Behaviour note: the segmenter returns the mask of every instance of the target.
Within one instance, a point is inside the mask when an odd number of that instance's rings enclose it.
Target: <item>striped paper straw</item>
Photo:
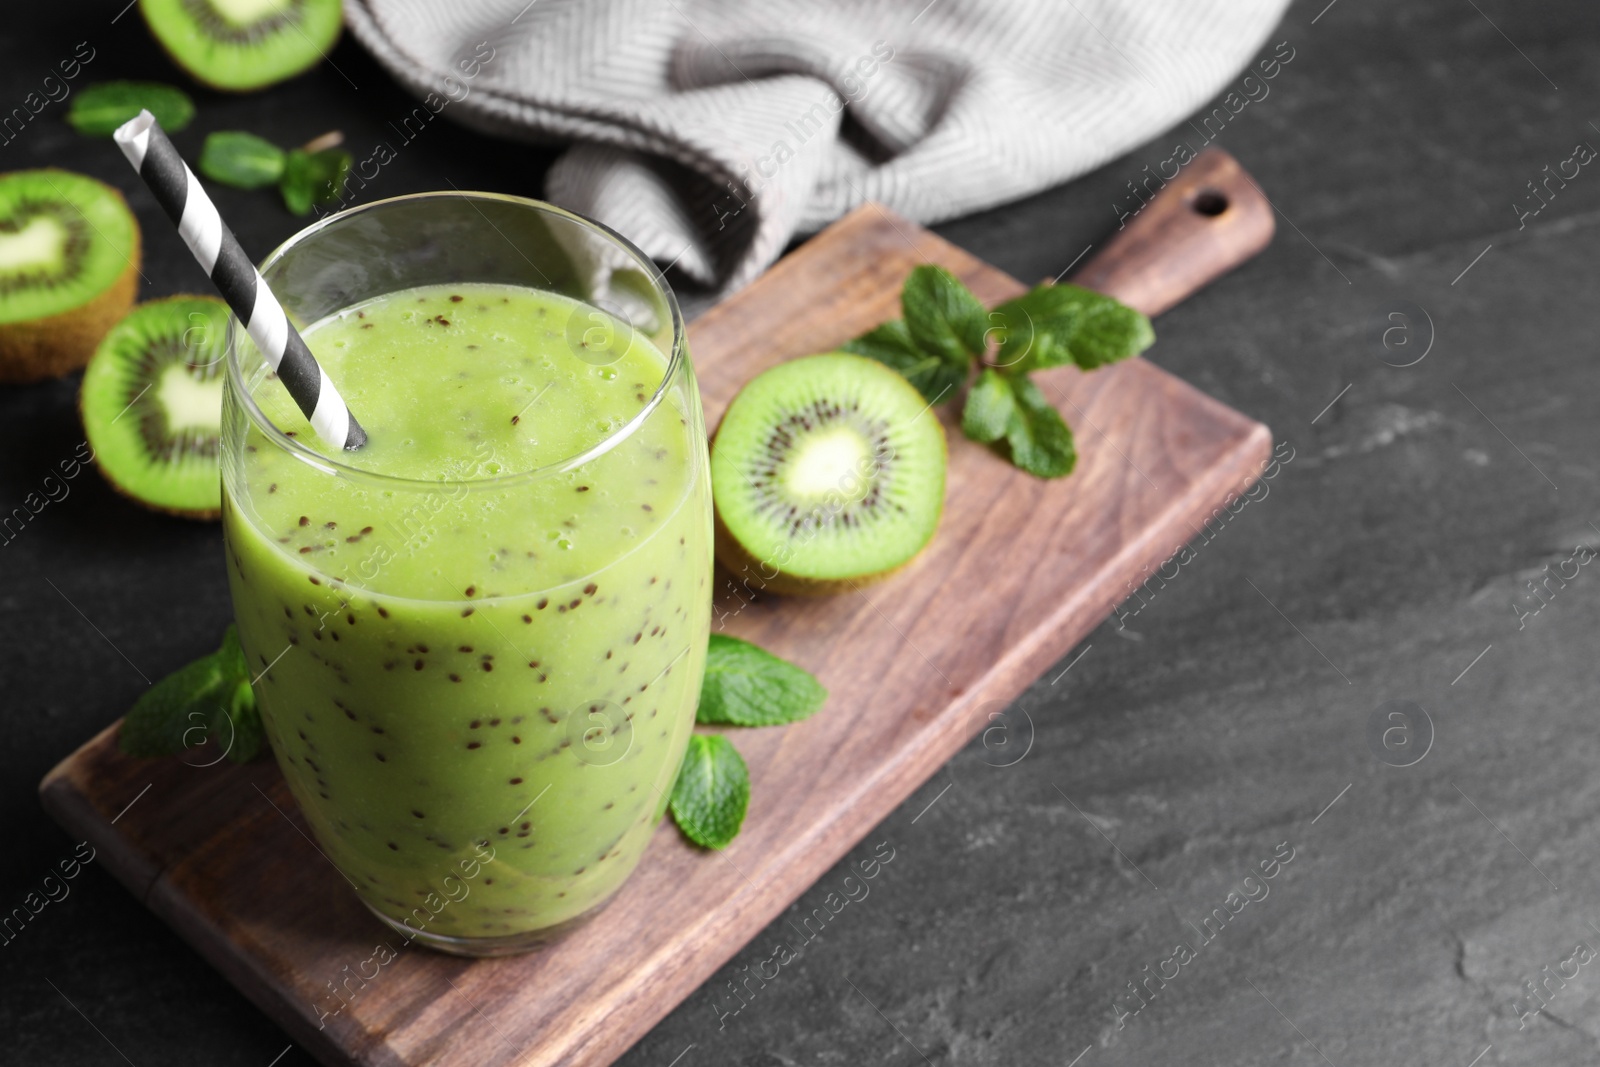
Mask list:
[[[115,141],[171,219],[191,251],[323,441],[336,448],[354,451],[366,443],[366,435],[258,272],[216,210],[202,186],[149,111],[145,110],[115,131]]]

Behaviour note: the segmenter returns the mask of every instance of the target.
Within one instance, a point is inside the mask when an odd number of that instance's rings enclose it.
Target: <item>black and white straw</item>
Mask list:
[[[115,131],[115,141],[166,212],[195,257],[321,438],[336,449],[357,450],[367,441],[365,433],[288,318],[257,269],[222,220],[200,183],[147,109]]]

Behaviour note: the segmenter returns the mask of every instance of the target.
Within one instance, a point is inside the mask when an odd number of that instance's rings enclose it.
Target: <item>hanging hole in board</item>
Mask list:
[[[1229,202],[1226,196],[1220,192],[1213,190],[1207,189],[1199,192],[1191,203],[1191,208],[1199,214],[1209,217],[1216,217],[1228,210]]]

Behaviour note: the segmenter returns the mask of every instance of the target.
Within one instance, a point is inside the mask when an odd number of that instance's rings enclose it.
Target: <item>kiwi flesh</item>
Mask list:
[[[61,376],[84,367],[107,329],[131,307],[139,281],[140,235],[136,221],[119,191],[87,176],[56,168],[0,173],[0,384],[28,383]]]
[[[308,70],[333,46],[342,25],[341,0],[140,0],[140,8],[152,33],[177,64],[204,85],[227,91],[249,91],[270,85]]]
[[[141,304],[112,328],[98,347],[84,375],[79,404],[87,435],[100,470],[116,490],[153,509],[192,518],[216,518],[221,506],[219,451],[228,308],[218,299],[196,296],[179,296]]]
[[[794,594],[828,594],[880,579],[909,563],[934,536],[943,507],[947,447],[941,423],[914,387],[886,365],[849,353],[831,352],[781,363],[750,380],[730,404],[713,441],[711,463],[719,559],[752,589]]]

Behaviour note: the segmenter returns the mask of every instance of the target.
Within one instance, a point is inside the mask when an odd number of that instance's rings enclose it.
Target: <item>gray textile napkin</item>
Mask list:
[[[1180,121],[1222,89],[1266,40],[1288,0],[669,0],[344,0],[351,32],[431,111],[493,135],[532,142],[574,142],[549,172],[544,198],[612,226],[657,260],[724,294],[747,283],[774,261],[794,234],[815,231],[865,201],[876,200],[917,221],[933,223],[1021,197],[1086,172]]]

